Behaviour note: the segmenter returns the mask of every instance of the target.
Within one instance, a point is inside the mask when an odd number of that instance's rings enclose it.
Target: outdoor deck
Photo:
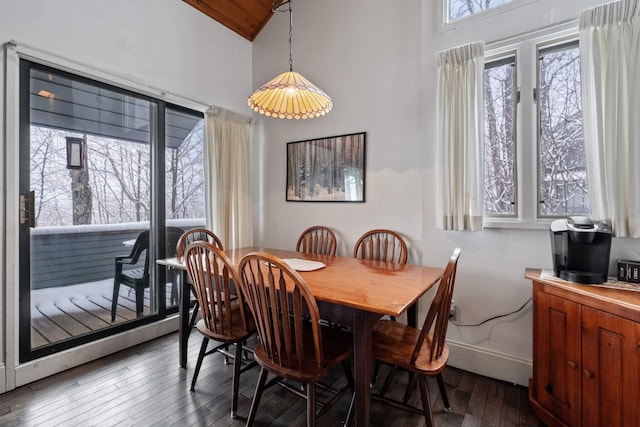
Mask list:
[[[111,306],[113,287],[113,279],[106,279],[99,281],[76,285],[32,290],[31,295],[32,314],[31,338],[32,348],[67,339],[101,329],[136,318],[135,307],[135,293],[129,288],[121,285],[115,322],[111,322]],[[149,314],[149,289],[145,293],[144,313]],[[170,296],[170,284],[167,284],[167,301]]]

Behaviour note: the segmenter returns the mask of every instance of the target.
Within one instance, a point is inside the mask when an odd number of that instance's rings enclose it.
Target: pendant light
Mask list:
[[[288,3],[289,21],[289,60],[290,70],[281,74],[262,86],[249,97],[247,103],[252,110],[269,117],[292,119],[305,119],[323,116],[331,110],[333,106],[331,99],[324,92],[298,73],[293,71],[292,48],[292,38],[293,34],[292,21],[292,0],[287,0],[273,7],[274,12],[283,5]]]

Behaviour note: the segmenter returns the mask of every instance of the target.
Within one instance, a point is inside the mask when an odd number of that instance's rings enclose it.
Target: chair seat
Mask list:
[[[144,270],[143,268],[139,268],[137,269],[125,270],[122,272],[121,279],[123,281],[127,280],[126,281],[132,282],[141,281],[143,278],[144,274]]]
[[[430,350],[432,338],[431,334],[427,335],[414,365],[410,364],[411,357],[420,334],[420,330],[396,321],[388,320],[379,320],[372,326],[372,355],[373,359],[392,365],[395,365],[412,372],[417,373],[423,373],[428,372],[432,375],[441,372],[446,365],[449,353],[449,348],[445,346],[440,358],[430,361]]]
[[[351,333],[341,330],[322,327],[322,332],[323,352],[325,363],[323,366],[318,366],[315,362],[315,353],[313,347],[313,335],[311,327],[304,329],[304,340],[305,344],[304,353],[301,366],[293,365],[293,367],[288,369],[274,363],[267,357],[261,343],[258,343],[254,351],[255,358],[261,366],[273,372],[278,372],[278,376],[301,383],[310,383],[318,381],[326,377],[329,371],[332,367],[346,359],[351,354],[352,348],[353,336]]]
[[[233,304],[231,312],[231,329],[228,334],[221,334],[213,331],[207,327],[204,319],[201,319],[197,322],[196,327],[198,331],[208,338],[228,344],[236,343],[245,339],[252,335],[255,331],[255,325],[251,316],[246,317],[247,328],[245,328],[238,304]]]

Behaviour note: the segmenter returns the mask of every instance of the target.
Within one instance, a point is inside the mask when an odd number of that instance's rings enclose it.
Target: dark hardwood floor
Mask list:
[[[230,419],[231,365],[225,365],[221,353],[206,357],[194,392],[188,391],[201,339],[198,333],[194,331],[189,342],[189,361],[187,370],[178,368],[178,345],[177,334],[171,334],[8,392],[0,396],[0,425],[5,426],[243,426],[248,413],[259,369],[255,368],[244,373],[240,381],[239,419]],[[435,381],[429,382],[435,426],[543,426],[541,422],[528,411],[527,389],[449,367],[445,370],[444,377],[453,411],[445,414]],[[265,391],[259,408],[255,426],[305,426],[305,401],[280,387],[276,386]],[[372,401],[371,424],[375,426],[425,426],[423,417],[392,408],[379,402]],[[346,414],[351,394],[342,397],[318,422],[320,426],[340,426]],[[402,393],[407,381],[407,374],[397,374],[394,379],[390,393]],[[339,369],[328,378],[338,386],[344,384],[343,372]],[[417,403],[419,393],[415,390],[412,400]]]

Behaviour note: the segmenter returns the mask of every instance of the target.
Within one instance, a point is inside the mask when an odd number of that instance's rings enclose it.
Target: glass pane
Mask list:
[[[151,214],[151,179],[150,126],[153,107],[152,102],[65,75],[31,68],[30,79],[30,187],[34,191],[36,227],[30,230],[31,349],[71,339],[155,312],[157,304],[153,304],[155,287],[150,285],[147,272],[146,246],[142,247],[138,261],[122,264],[122,274],[128,277],[119,288],[117,303],[113,306],[116,257],[131,255],[139,235],[147,236]],[[141,313],[137,311],[135,285],[137,279],[143,284]],[[72,152],[74,164],[69,166],[67,154]],[[116,317],[112,322],[112,306]]]
[[[509,60],[487,65],[484,72],[485,110],[484,182],[484,214],[489,215],[514,215],[516,211],[516,191],[514,167],[515,144],[516,92],[515,58]]]
[[[166,225],[167,258],[175,256],[175,245],[182,232],[194,228],[204,228],[206,223],[205,214],[204,167],[204,121],[201,115],[170,108],[166,108],[166,136],[167,140],[165,153],[166,211]],[[180,275],[172,271],[167,271],[167,306],[173,306],[177,304]]]
[[[539,128],[539,189],[540,195],[539,216],[589,215],[589,203],[583,137],[580,83],[580,57],[577,42],[573,44],[540,51],[539,64],[539,95],[538,106]]]
[[[166,210],[167,225],[186,225],[192,227],[205,225],[204,178],[204,120],[200,116],[167,108],[167,123],[166,170]]]
[[[448,0],[448,23],[480,12],[511,1],[513,0]]]

